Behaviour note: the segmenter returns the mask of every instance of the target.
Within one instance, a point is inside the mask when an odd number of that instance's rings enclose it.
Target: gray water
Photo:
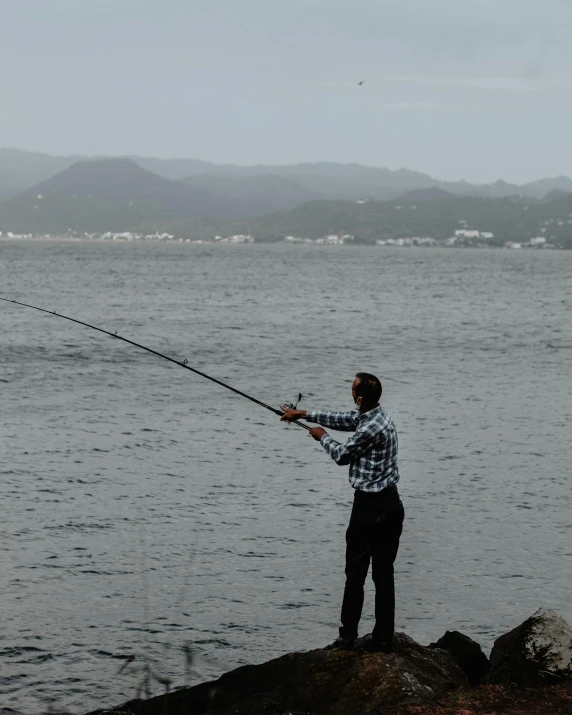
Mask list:
[[[400,485],[407,517],[397,567],[397,628],[426,644],[448,629],[460,629],[489,649],[495,637],[522,621],[541,605],[554,608],[572,622],[572,542],[570,484],[572,252],[412,249],[299,246],[230,246],[49,242],[0,242],[0,295],[35,304],[91,322],[169,354],[276,405],[304,393],[303,407],[351,408],[350,384],[356,370],[372,371],[383,379],[385,404],[400,430]],[[271,413],[150,354],[66,321],[12,305],[0,304],[1,471],[2,517],[0,528],[0,706],[28,714],[59,708],[76,713],[120,703],[135,696],[146,660],[175,687],[212,678],[239,664],[263,661],[287,652],[321,647],[335,637],[343,582],[344,533],[353,494],[346,475],[302,429],[281,425]],[[372,593],[369,587],[362,632],[371,629]],[[185,668],[184,645],[194,652],[191,671]]]

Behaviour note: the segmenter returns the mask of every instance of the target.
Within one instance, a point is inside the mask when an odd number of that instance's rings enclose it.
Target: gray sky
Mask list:
[[[168,157],[192,157],[228,163],[289,163],[326,160],[422,170],[444,179],[525,181],[551,175],[572,173],[572,0],[243,0],[4,0],[0,9],[0,84],[1,90],[0,145],[61,154],[134,154]]]

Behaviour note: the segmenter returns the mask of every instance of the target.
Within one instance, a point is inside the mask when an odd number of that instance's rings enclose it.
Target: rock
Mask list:
[[[351,652],[322,650],[288,654],[260,665],[243,666],[224,675],[217,680],[143,701],[133,701],[113,711],[138,715],[187,715],[191,712],[195,715],[275,715],[286,713],[293,715],[337,715],[373,713],[378,708],[393,705],[420,704],[433,701],[451,690],[468,687],[468,682],[463,672],[445,651],[423,647],[404,634],[396,634],[393,654],[371,653],[359,649]]]
[[[524,687],[534,687],[572,680],[572,630],[566,621],[552,610],[541,609],[515,629],[503,635],[496,640],[491,653],[491,668],[487,681],[496,684],[509,684]]]
[[[465,691],[455,691],[443,697],[437,702],[419,706],[403,706],[383,712],[392,715],[570,715],[572,711],[572,682],[567,682],[561,685],[538,688],[517,690],[507,686],[491,685],[478,687]]]
[[[429,648],[438,648],[448,652],[466,675],[471,686],[477,686],[481,684],[490,667],[489,661],[478,643],[467,636],[457,631],[447,631],[444,636],[435,643],[430,643]]]

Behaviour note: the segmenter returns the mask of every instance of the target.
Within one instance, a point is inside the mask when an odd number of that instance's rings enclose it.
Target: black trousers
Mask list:
[[[378,493],[368,493],[356,489],[350,521],[346,534],[346,564],[345,568],[346,580],[341,615],[340,637],[354,639],[358,637],[358,626],[362,612],[364,597],[364,586],[371,560],[373,581],[375,585],[375,627],[372,634],[375,640],[387,644],[391,644],[394,630],[395,608],[394,562],[397,555],[404,517],[404,509],[396,487],[392,486]]]

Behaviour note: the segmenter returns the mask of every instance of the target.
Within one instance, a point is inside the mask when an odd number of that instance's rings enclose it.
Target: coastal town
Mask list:
[[[194,244],[242,244],[265,243],[306,244],[333,246],[350,245],[368,245],[402,247],[484,248],[491,247],[513,249],[556,249],[560,246],[550,242],[544,235],[521,241],[506,241],[500,246],[491,246],[490,241],[495,238],[493,232],[462,228],[455,230],[453,235],[445,239],[439,239],[429,236],[418,236],[387,238],[380,238],[365,242],[350,234],[330,234],[316,238],[294,236],[288,235],[279,240],[270,241],[257,238],[249,234],[240,234],[225,236],[216,235],[212,239],[202,238],[183,238],[167,232],[157,232],[148,234],[132,232],[78,233],[71,232],[67,234],[22,234],[11,232],[0,232],[0,240],[19,240],[23,239],[34,240],[82,240],[128,242],[139,242],[152,241]]]

